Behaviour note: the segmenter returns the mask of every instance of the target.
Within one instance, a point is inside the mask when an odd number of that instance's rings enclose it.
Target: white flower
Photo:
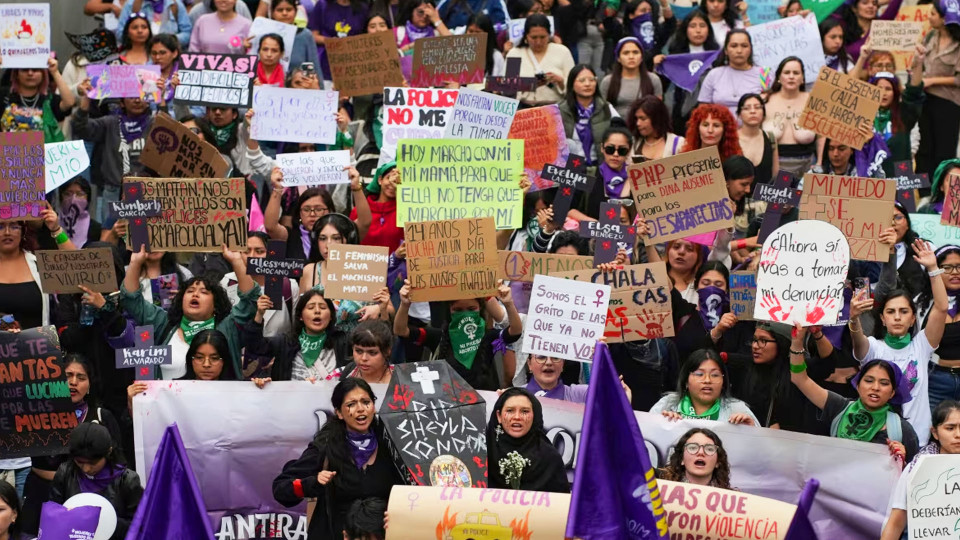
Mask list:
[[[531,461],[525,458],[516,451],[512,451],[503,458],[499,460],[500,473],[506,481],[514,489],[519,489],[521,476],[525,467],[531,465]]]

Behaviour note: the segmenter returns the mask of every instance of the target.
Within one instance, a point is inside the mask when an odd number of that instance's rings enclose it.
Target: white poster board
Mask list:
[[[785,57],[796,56],[802,60],[804,67],[804,80],[809,86],[814,82],[820,69],[825,63],[821,39],[815,15],[811,13],[805,18],[794,16],[748,27],[747,30],[751,37],[755,65],[772,69],[771,79],[780,63]]]
[[[396,159],[397,142],[402,139],[443,139],[448,118],[457,100],[458,90],[434,88],[417,88],[385,87],[383,103],[382,143],[378,166]]]
[[[45,184],[46,192],[50,193],[58,188],[87,169],[90,165],[89,157],[82,139],[57,143],[49,143],[44,145]]]
[[[523,353],[541,355],[583,362],[591,362],[596,341],[604,335],[608,307],[612,288],[608,285],[576,281],[542,275],[535,275],[528,312],[526,316],[522,347]]]
[[[277,165],[283,172],[283,180],[282,185],[286,187],[301,186],[316,186],[330,184],[342,184],[349,183],[348,173],[343,169],[350,165],[350,150],[336,150],[331,151],[277,154],[276,159]]]
[[[22,4],[0,4],[0,54],[3,69],[20,68],[38,68],[46,70],[51,51],[52,29],[50,22],[50,5],[46,3],[26,3]]]
[[[259,141],[273,141],[299,143],[334,144],[336,136],[336,116],[339,105],[339,95],[338,91],[293,89],[264,86],[254,87],[253,109],[254,113],[250,129],[252,138]]]
[[[256,17],[252,23],[247,36],[251,38],[251,44],[248,54],[258,55],[260,39],[265,35],[273,33],[281,36],[284,46],[284,50],[281,62],[285,72],[290,72],[289,68],[291,53],[293,49],[297,31],[297,26],[262,17]]]
[[[467,88],[461,88],[452,111],[448,118],[444,138],[453,139],[506,139],[508,135],[519,101],[515,99],[496,95],[491,93],[478,91]]]
[[[922,455],[908,478],[907,489],[907,525],[910,540],[952,540],[957,538],[956,525],[960,511],[957,504],[960,493],[960,455]]]

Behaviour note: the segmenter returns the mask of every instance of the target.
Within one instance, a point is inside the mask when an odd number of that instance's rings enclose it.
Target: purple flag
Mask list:
[[[810,479],[806,484],[800,495],[797,510],[786,533],[784,540],[819,540],[813,526],[809,520],[809,512],[812,506],[815,495],[819,487],[819,482],[815,479]]]
[[[592,373],[587,397],[566,533],[567,538],[577,537],[587,540],[635,540],[668,538],[667,521],[649,456],[638,424],[618,378],[607,345],[599,341],[594,352]]]
[[[160,539],[171,539],[188,538],[200,540],[215,540],[200,491],[176,423],[167,428],[161,440],[145,490],[125,540],[135,540],[143,538]]]
[[[697,53],[679,54],[665,56],[663,60],[656,68],[657,73],[665,76],[679,87],[687,91],[693,91],[701,77],[709,70],[720,51],[706,51]]]

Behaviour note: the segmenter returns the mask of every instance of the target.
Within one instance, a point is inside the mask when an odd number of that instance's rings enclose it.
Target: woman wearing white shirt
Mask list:
[[[534,77],[538,79],[536,91],[519,92],[518,97],[525,106],[532,107],[559,103],[563,99],[567,77],[574,64],[573,58],[567,46],[554,43],[550,41],[551,24],[545,15],[535,14],[526,18],[523,37],[518,45],[507,54],[507,59],[516,58],[521,59],[520,77]]]
[[[699,7],[700,10],[707,14],[714,32],[717,43],[723,43],[728,32],[736,28],[744,28],[749,25],[750,21],[746,13],[747,6],[747,2],[743,1],[737,3],[735,8],[730,5],[730,0],[701,0]]]

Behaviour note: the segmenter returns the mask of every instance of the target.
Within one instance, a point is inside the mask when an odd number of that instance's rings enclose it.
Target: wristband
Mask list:
[[[299,479],[295,479],[293,482],[293,489],[295,496],[300,498],[304,498],[304,493],[302,485],[302,481]]]
[[[746,249],[747,247],[747,243],[746,239],[741,239],[736,241],[736,249],[740,250],[741,249]]]
[[[799,355],[804,355],[805,353],[805,351],[801,349],[802,350],[794,350],[790,349],[790,354]]]
[[[61,232],[57,235],[54,238],[58,246],[66,243],[70,241],[70,240],[68,236],[65,232],[63,232],[61,228]]]
[[[821,332],[819,336],[819,338],[817,335],[813,334],[811,334],[813,338],[817,341],[821,340],[824,338],[824,334]]]
[[[928,276],[932,278],[940,275],[944,273],[945,272],[943,268],[938,268],[933,271],[928,272]]]
[[[805,360],[803,363],[799,364],[790,364],[790,371],[793,373],[801,373],[807,370],[807,366],[805,362]]]
[[[54,230],[55,231],[50,231],[50,237],[55,238],[63,231],[62,227],[58,226],[58,229]]]
[[[436,20],[431,24],[435,27],[433,28],[439,28],[443,21],[440,19]]]

